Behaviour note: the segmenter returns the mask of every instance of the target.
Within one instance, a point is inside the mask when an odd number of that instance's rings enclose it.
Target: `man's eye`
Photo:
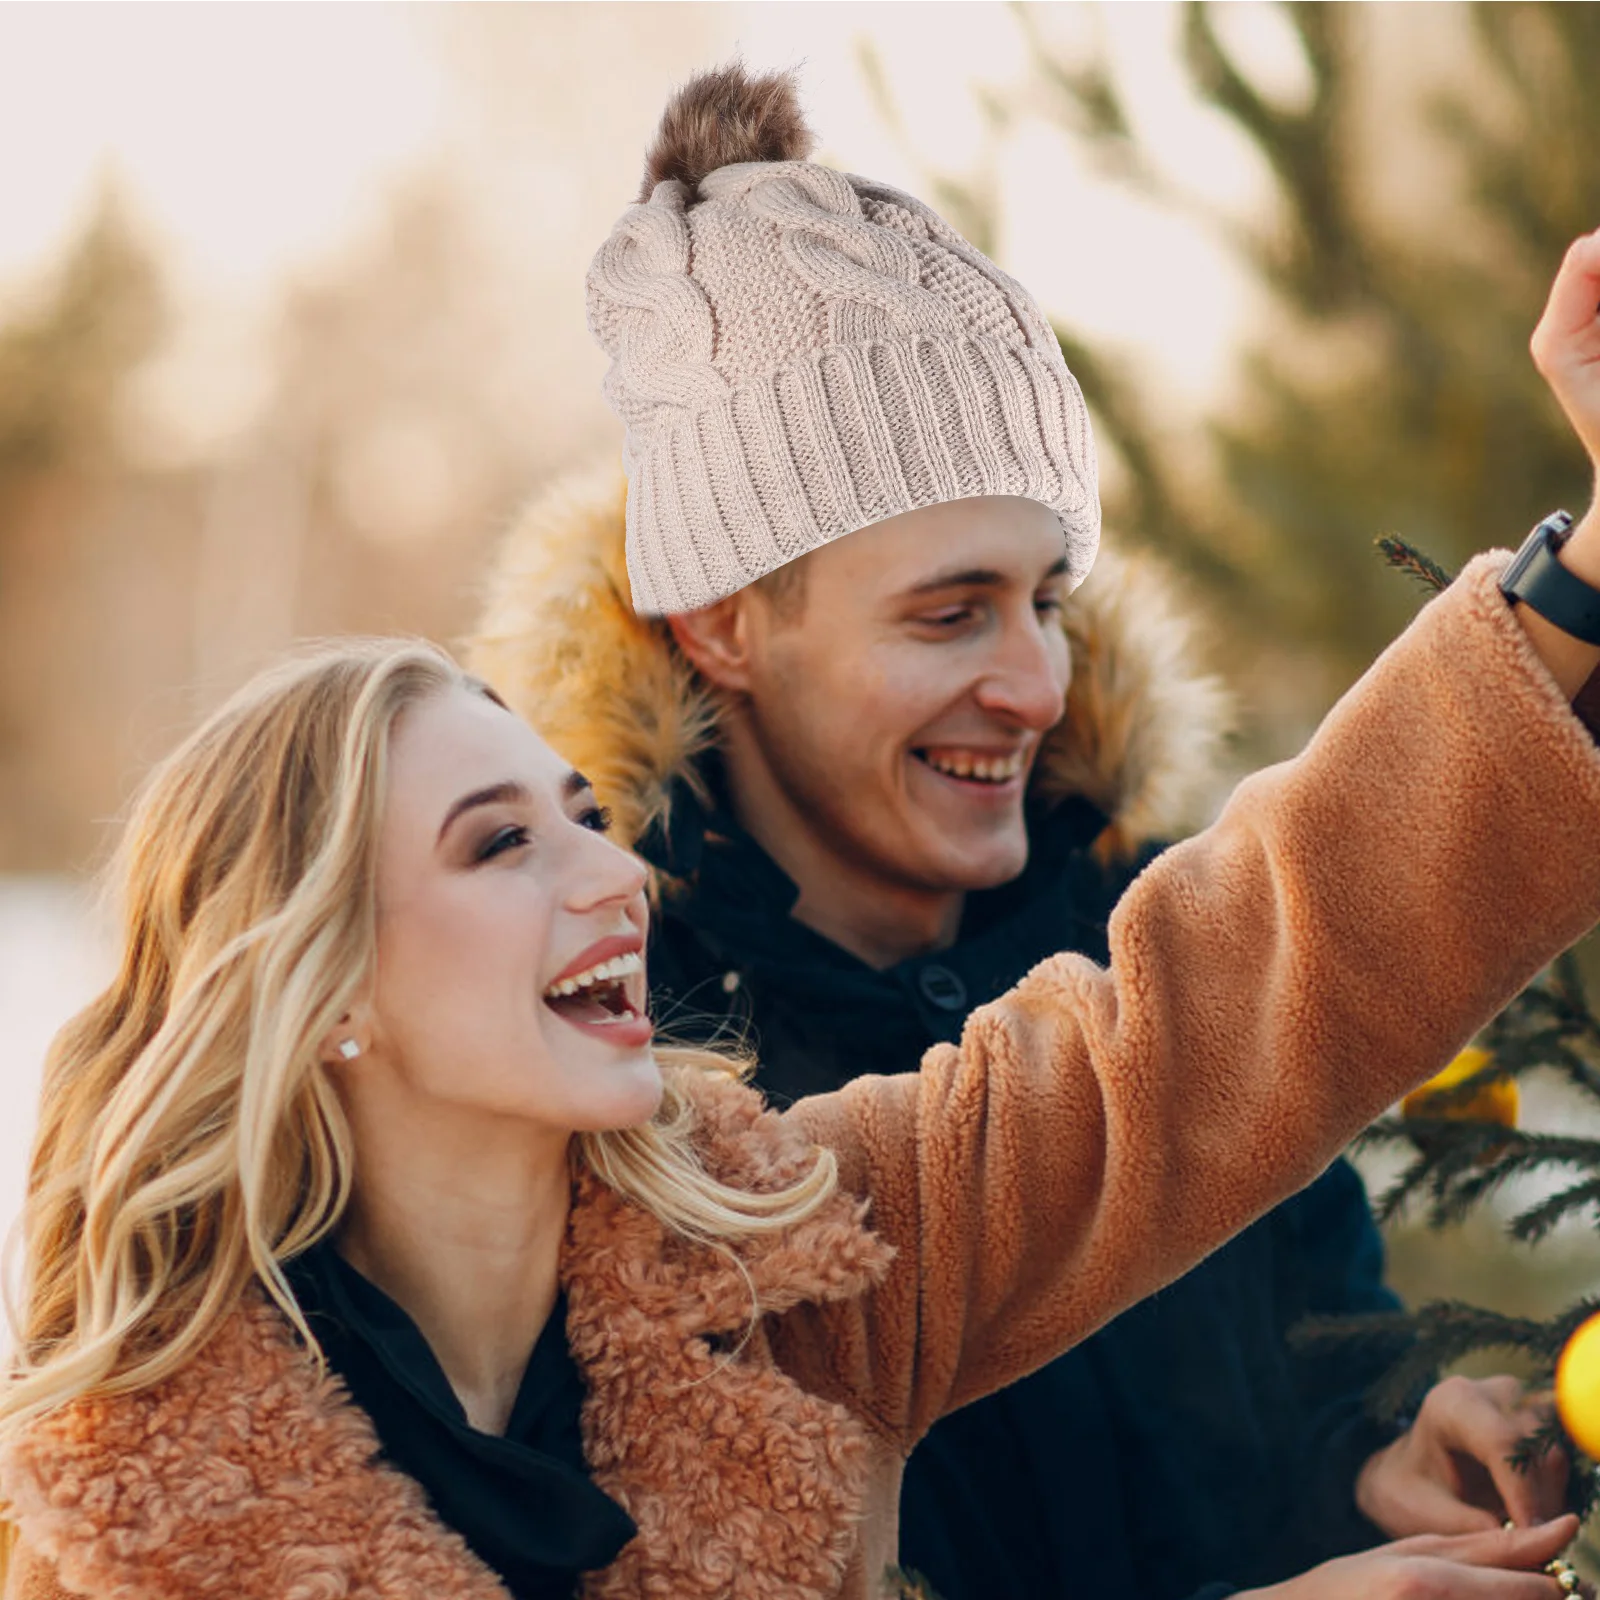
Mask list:
[[[527,828],[520,825],[511,825],[499,830],[490,837],[480,849],[476,859],[480,861],[486,861],[505,852],[526,845],[529,841],[530,836]]]
[[[950,628],[957,627],[971,618],[973,610],[969,607],[955,607],[950,609],[920,615],[916,620],[922,624],[936,628]]]
[[[610,808],[596,805],[587,809],[576,819],[579,825],[602,834],[610,831],[613,819]]]
[[[1062,598],[1058,595],[1044,595],[1036,598],[1035,603],[1036,612],[1041,615],[1057,615],[1062,611],[1064,603]]]

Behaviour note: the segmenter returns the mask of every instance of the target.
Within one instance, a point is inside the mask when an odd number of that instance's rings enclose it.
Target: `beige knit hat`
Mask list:
[[[1083,398],[1046,320],[1027,292],[916,198],[803,159],[811,148],[789,75],[752,79],[736,66],[695,78],[670,102],[649,161],[642,199],[627,210],[593,260],[586,285],[589,328],[612,359],[604,394],[625,425],[628,568],[635,611],[649,616],[702,608],[836,537],[909,510],[970,496],[1015,494],[1055,510],[1066,534],[1070,584],[1082,581],[1096,554],[1100,521],[1095,450]]]

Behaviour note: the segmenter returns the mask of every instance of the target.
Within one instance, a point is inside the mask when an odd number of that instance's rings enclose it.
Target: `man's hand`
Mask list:
[[[1528,1395],[1516,1378],[1495,1377],[1479,1381],[1451,1376],[1430,1390],[1411,1429],[1366,1461],[1356,1483],[1356,1503],[1364,1515],[1395,1539],[1418,1534],[1468,1534],[1495,1529],[1508,1518],[1521,1527],[1550,1519],[1563,1510],[1569,1467],[1565,1454],[1552,1448],[1521,1472],[1510,1461],[1522,1442],[1548,1421],[1548,1407]]]
[[[1563,1593],[1557,1581],[1540,1571],[1577,1535],[1578,1518],[1567,1515],[1545,1525],[1452,1536],[1419,1535],[1324,1563],[1301,1576],[1269,1588],[1238,1594],[1234,1600],[1556,1600]]]

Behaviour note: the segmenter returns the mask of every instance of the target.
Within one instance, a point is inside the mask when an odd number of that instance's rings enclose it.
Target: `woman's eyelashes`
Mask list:
[[[604,834],[609,832],[612,826],[613,816],[610,808],[596,804],[585,809],[576,819],[579,825],[596,832]]]
[[[474,860],[478,862],[487,861],[510,850],[522,847],[529,843],[531,835],[525,826],[513,823],[492,832],[475,853]]]
[[[533,841],[533,831],[525,824],[508,824],[492,831],[475,850],[472,858],[475,864],[485,862],[528,845]],[[609,808],[594,804],[586,807],[574,815],[571,820],[580,827],[603,834],[608,833],[612,825],[612,814]]]

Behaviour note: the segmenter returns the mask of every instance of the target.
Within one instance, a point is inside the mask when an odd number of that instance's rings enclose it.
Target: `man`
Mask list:
[[[1042,958],[1067,948],[1104,960],[1109,910],[1209,775],[1222,703],[1188,660],[1188,630],[1151,572],[1109,563],[1078,593],[1099,536],[1093,453],[1080,397],[1032,300],[914,199],[813,165],[787,82],[731,72],[696,79],[669,108],[643,195],[595,259],[590,323],[615,359],[607,390],[627,424],[628,493],[570,498],[536,510],[508,542],[473,657],[481,670],[587,773],[661,881],[649,967],[665,1032],[751,1039],[764,1089],[778,1101],[832,1089],[861,1071],[904,1071]],[[1468,1533],[1553,1514],[1564,1492],[1565,1464],[1552,1457],[1522,1476],[1505,1459],[1534,1418],[1510,1381],[1440,1384],[1402,1435],[1365,1420],[1360,1363],[1297,1358],[1285,1334],[1305,1314],[1387,1308],[1379,1245],[1356,1174],[1341,1163],[1193,1272],[1024,1383],[941,1421],[910,1460],[902,1510],[902,1557],[946,1600],[1004,1596],[1214,1596],[1270,1586],[1278,1600],[1398,1596],[1436,1552],[1408,1535]],[[1498,1595],[1492,1555],[1454,1547],[1443,1593]]]

